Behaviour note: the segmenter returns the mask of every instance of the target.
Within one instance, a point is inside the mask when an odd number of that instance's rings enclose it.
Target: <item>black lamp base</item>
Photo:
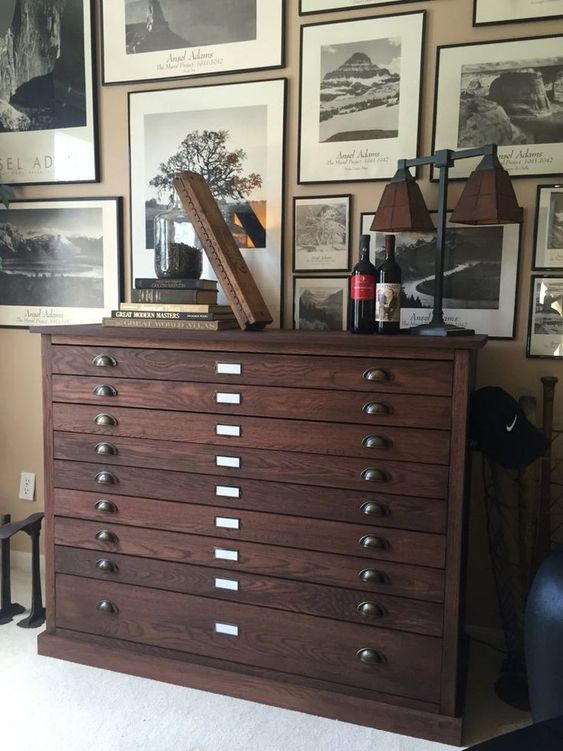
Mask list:
[[[423,336],[449,337],[450,336],[473,336],[476,332],[471,329],[467,329],[439,321],[419,325],[409,329],[410,334],[414,335]]]

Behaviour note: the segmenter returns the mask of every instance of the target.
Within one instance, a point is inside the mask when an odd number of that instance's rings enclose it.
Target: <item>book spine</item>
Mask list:
[[[141,310],[148,311],[156,311],[198,313],[211,313],[225,315],[232,315],[232,310],[227,306],[222,305],[198,304],[150,303],[131,302],[131,303],[121,302],[118,308],[123,311]]]
[[[156,303],[204,304],[217,304],[217,291],[211,290],[182,290],[176,289],[172,290],[158,289],[133,289],[131,292],[131,302]]]
[[[112,310],[111,315],[112,318],[154,319],[171,320],[215,320],[213,313],[207,312],[184,312],[160,310],[151,311],[143,310],[123,310]]]
[[[214,330],[238,328],[238,324],[235,320],[231,321],[195,321],[179,320],[157,319],[142,319],[106,317],[102,319],[102,324],[106,326],[131,327],[140,327],[166,329],[209,330]]]
[[[175,279],[141,278],[135,278],[134,283],[135,289],[158,289],[201,290],[216,290],[217,286],[216,282],[211,280],[189,279]]]

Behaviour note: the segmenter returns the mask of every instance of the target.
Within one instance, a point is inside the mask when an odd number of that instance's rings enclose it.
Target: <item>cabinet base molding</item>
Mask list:
[[[452,745],[461,745],[462,719],[397,704],[389,704],[364,697],[292,682],[290,676],[237,665],[237,671],[211,666],[209,660],[165,649],[137,645],[97,636],[87,638],[59,628],[55,633],[44,632],[38,636],[38,651],[40,655],[188,687],[320,716]]]

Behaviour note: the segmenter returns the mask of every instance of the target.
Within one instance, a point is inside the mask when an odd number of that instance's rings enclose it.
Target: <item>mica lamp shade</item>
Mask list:
[[[391,181],[386,185],[370,229],[376,231],[400,232],[405,231],[433,231],[434,227],[418,185],[407,168],[399,168]]]
[[[518,204],[508,173],[504,169],[496,156],[486,155],[470,176],[461,195],[456,207],[451,216],[450,221],[454,223],[473,225],[493,225],[513,223],[520,223],[522,219],[522,209]]]

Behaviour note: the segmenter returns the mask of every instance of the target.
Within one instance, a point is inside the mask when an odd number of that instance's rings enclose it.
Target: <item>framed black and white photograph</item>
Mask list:
[[[534,270],[547,269],[563,269],[563,185],[550,185],[538,186],[537,191],[534,242],[534,261],[533,266]]]
[[[282,67],[284,63],[284,0],[102,0],[103,60],[103,84],[110,84],[192,77]]]
[[[416,156],[419,128],[422,45],[425,13],[421,12],[301,26],[301,92],[299,146],[299,183],[345,182],[388,179],[395,173],[398,159]]]
[[[118,305],[121,298],[122,220],[121,198],[96,198],[92,199],[25,200],[11,202],[8,208],[0,207],[0,326],[27,327],[33,325],[50,325],[98,323]]]
[[[93,0],[57,0],[53,2],[21,2],[17,0],[3,0],[0,4],[0,148],[0,183],[23,184],[39,184],[93,182],[99,179],[98,171],[95,67],[93,63]]]
[[[397,5],[407,2],[415,2],[418,0],[299,0],[299,14],[302,15],[332,11],[351,9],[363,9],[375,6]]]
[[[336,276],[318,277],[303,277],[294,277],[294,329],[320,331],[338,331],[347,329],[348,313],[349,277]]]
[[[531,280],[530,303],[527,349],[527,357],[563,358],[563,277],[547,276],[533,276]]]
[[[132,278],[154,277],[154,219],[174,198],[173,178],[181,170],[197,171],[205,178],[241,250],[243,256],[277,325],[281,322],[284,136],[285,118],[286,79],[256,82],[129,93],[132,262]],[[202,278],[217,279],[205,255]]]
[[[559,18],[563,17],[563,0],[474,0],[473,26],[520,22]]]
[[[439,47],[435,112],[434,149],[466,149],[496,142],[500,161],[511,177],[526,177],[556,175],[563,171],[563,36],[547,36],[533,38]],[[479,157],[458,160],[449,172],[450,178],[466,178],[477,165]]]
[[[350,215],[351,195],[294,197],[294,215],[293,272],[317,272],[348,271],[350,267]]]
[[[477,333],[496,338],[513,338],[520,249],[520,225],[471,226],[447,224],[443,303],[445,323],[472,329]],[[434,290],[436,246],[436,233],[396,232],[396,259],[402,271],[401,308],[401,328],[409,328],[431,320]],[[361,232],[372,235],[373,261],[377,267],[384,259],[384,233],[369,230],[375,214],[361,214]]]

